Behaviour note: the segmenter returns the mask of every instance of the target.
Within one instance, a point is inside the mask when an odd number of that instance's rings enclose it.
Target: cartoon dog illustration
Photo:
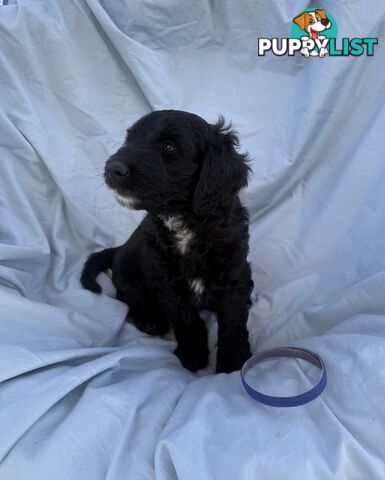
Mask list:
[[[321,40],[325,39],[325,36],[321,36],[320,32],[331,28],[331,21],[327,18],[325,9],[316,9],[315,11],[309,12],[305,12],[298,16],[293,19],[293,20],[300,28],[308,33],[310,39],[316,40],[317,39]],[[316,56],[323,57],[329,53],[326,47],[320,48],[319,52],[314,51],[310,52],[306,46],[305,48],[301,49],[300,53],[306,57],[312,56]]]

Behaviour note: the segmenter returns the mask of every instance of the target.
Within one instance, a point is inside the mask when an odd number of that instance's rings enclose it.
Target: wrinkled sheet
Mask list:
[[[218,0],[12,0],[0,9],[0,376],[0,480],[245,479],[385,479],[385,190],[384,37],[385,3],[379,0],[323,2],[338,22],[339,37],[379,36],[379,44],[373,57],[342,57],[321,59],[256,57],[256,37],[288,36],[292,19],[301,9],[315,6],[306,1]],[[213,376],[212,367],[195,375],[184,370],[173,355],[174,340],[148,337],[123,321],[128,309],[116,299],[109,277],[101,275],[104,292],[100,297],[82,289],[78,281],[83,262],[89,252],[123,242],[142,218],[143,212],[130,212],[117,205],[102,179],[104,159],[120,144],[130,123],[150,110],[167,108],[189,110],[213,122],[221,112],[239,132],[242,144],[252,156],[253,177],[242,197],[251,215],[250,259],[255,283],[249,326],[252,350],[292,344],[313,349],[324,357],[330,382],[320,398],[306,406],[279,410],[254,403],[243,391],[238,372]],[[301,362],[266,363],[260,373],[267,391],[276,394],[310,384],[315,373]],[[215,343],[215,322],[206,312],[212,348]]]

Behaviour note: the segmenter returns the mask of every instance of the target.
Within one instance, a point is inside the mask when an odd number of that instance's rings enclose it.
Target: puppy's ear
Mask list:
[[[238,138],[234,131],[231,130],[231,126],[226,126],[225,121],[223,117],[219,117],[218,122],[214,125],[210,125],[208,136],[202,159],[202,164],[198,182],[195,189],[193,197],[193,210],[196,215],[201,216],[205,216],[218,207],[223,206],[230,203],[235,195],[243,188],[247,186],[248,176],[250,169],[247,164],[248,158],[246,153],[241,154],[236,151],[236,146],[238,146]]]
[[[324,9],[319,9],[315,10],[315,13],[319,15],[321,18],[322,19],[327,19],[326,12],[326,10]]]
[[[309,24],[309,14],[308,12],[304,12],[304,13],[294,18],[293,21],[295,23],[302,29],[305,30],[306,28]]]

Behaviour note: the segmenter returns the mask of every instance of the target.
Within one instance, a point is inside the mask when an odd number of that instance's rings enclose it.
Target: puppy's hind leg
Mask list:
[[[141,331],[153,336],[166,334],[170,329],[170,325],[165,314],[154,295],[143,295],[143,292],[137,291],[134,286],[133,288],[128,287],[123,290],[117,290],[117,298],[125,303],[129,305],[129,311],[126,318],[126,321],[131,322]]]

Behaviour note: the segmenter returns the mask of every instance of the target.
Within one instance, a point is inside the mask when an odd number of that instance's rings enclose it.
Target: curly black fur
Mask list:
[[[131,208],[147,210],[148,214],[126,243],[120,247],[110,248],[90,256],[84,267],[81,280],[83,286],[97,293],[101,291],[96,279],[99,272],[112,267],[112,279],[117,291],[117,298],[130,306],[129,315],[140,330],[155,335],[164,334],[173,326],[177,342],[176,354],[184,366],[192,371],[204,368],[208,361],[207,330],[198,313],[199,309],[208,308],[218,314],[218,335],[217,372],[229,372],[239,369],[251,354],[246,326],[252,286],[250,267],[246,259],[248,251],[248,216],[238,197],[238,192],[247,185],[248,172],[247,156],[236,151],[239,139],[221,117],[215,125],[209,124],[198,116],[187,112],[168,110],[153,112],[140,119],[129,129],[123,146],[105,163],[105,178],[107,185],[115,191],[118,201]]]

